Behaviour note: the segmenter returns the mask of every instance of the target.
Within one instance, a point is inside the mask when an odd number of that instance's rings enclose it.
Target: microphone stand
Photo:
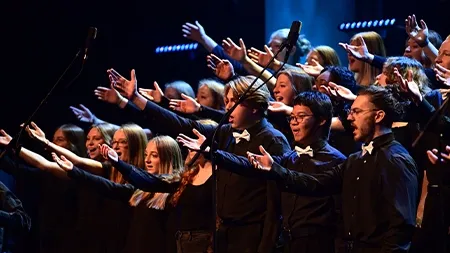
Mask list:
[[[22,137],[24,129],[28,126],[29,126],[31,122],[35,116],[42,107],[45,103],[46,104],[50,96],[60,83],[62,79],[70,68],[72,67],[75,62],[75,61],[79,56],[82,50],[80,48],[69,64],[57,80],[56,82],[43,99],[42,99],[40,103],[30,116],[28,118],[23,125],[19,131],[5,148],[0,154],[0,159],[2,159],[9,149],[13,148],[18,148],[20,144],[19,142],[21,137]],[[82,71],[84,66],[84,60],[81,67],[79,73],[66,85],[66,89],[68,87],[78,78]]]
[[[211,144],[209,152],[212,166],[212,171],[213,189],[213,217],[217,217],[217,176],[215,159],[214,154],[217,148],[215,144],[216,137],[219,130],[225,123],[225,121],[237,107],[239,105],[255,92],[263,86],[272,78],[285,66],[286,60],[283,62],[281,67],[270,76],[272,77],[269,78],[256,88],[255,90],[251,91],[257,80],[260,79],[264,72],[264,71],[268,69],[271,63],[275,60],[279,53],[287,47],[287,43],[283,43],[280,48],[278,52],[272,57],[268,64],[264,67],[256,78],[252,82],[249,86],[239,98],[236,102],[225,114],[218,123],[218,125],[215,130],[211,137],[206,139],[201,145],[199,151],[195,155],[190,162],[187,167],[190,167],[198,158],[201,153],[205,152],[209,144]],[[217,227],[213,236],[213,246],[214,252],[218,252],[217,235]],[[286,58],[288,57],[293,47],[289,47],[286,51]],[[209,138],[210,142],[207,142]]]

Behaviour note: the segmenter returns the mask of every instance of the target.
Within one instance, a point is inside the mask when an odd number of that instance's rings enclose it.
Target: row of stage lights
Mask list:
[[[198,46],[198,43],[189,43],[191,44],[172,45],[164,46],[160,46],[155,49],[155,53],[157,54],[174,52],[185,51],[189,51],[196,50]]]
[[[380,28],[394,26],[396,19],[394,18],[392,19],[371,20],[369,21],[349,22],[340,24],[339,29],[340,30],[342,31],[355,29],[376,28]]]

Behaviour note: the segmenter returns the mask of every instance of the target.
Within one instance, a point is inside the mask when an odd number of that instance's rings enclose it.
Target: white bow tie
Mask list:
[[[294,147],[296,148],[294,148],[297,153],[298,157],[299,156],[303,154],[310,155],[308,156],[313,157],[313,149],[309,146],[308,146],[304,149],[301,148],[297,146]]]
[[[246,131],[248,130],[245,130],[240,134],[236,132],[233,132],[233,136],[236,140],[236,143],[238,143],[242,140],[240,139],[245,139],[246,141],[250,141],[250,134]]]
[[[368,145],[364,145],[363,143],[362,148],[362,155],[363,157],[366,153],[367,151],[371,156],[374,147],[373,146],[373,141],[371,141]]]

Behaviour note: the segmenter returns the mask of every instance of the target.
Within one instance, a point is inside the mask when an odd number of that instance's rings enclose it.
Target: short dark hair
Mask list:
[[[321,92],[315,91],[307,91],[301,93],[295,97],[294,102],[294,106],[299,105],[308,107],[316,118],[323,119],[327,121],[325,123],[322,127],[322,135],[323,139],[327,140],[329,136],[331,124],[333,113],[333,108],[332,103],[329,97]]]
[[[330,72],[330,81],[349,89],[354,93],[357,93],[358,89],[358,86],[354,77],[354,73],[350,71],[347,67],[337,66],[327,66],[320,72],[323,73],[327,71]]]
[[[374,104],[376,108],[385,112],[385,116],[381,123],[386,127],[391,128],[394,121],[398,120],[403,113],[404,109],[404,103],[401,102],[396,98],[391,86],[383,87],[373,85],[361,90],[358,94],[360,96],[364,95],[370,97],[370,102]]]

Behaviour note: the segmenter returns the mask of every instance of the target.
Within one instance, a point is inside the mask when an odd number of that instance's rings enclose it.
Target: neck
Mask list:
[[[372,137],[367,143],[380,136],[387,134],[392,133],[392,129],[391,128],[381,127],[376,127]]]
[[[202,163],[198,165],[199,167],[199,172],[204,171],[211,170],[212,168],[212,163],[208,161],[209,162]]]
[[[235,129],[240,130],[244,130],[248,129],[257,124],[262,120],[262,118],[259,118],[255,119],[249,119],[249,123],[245,124],[243,124],[244,126],[237,128]]]

